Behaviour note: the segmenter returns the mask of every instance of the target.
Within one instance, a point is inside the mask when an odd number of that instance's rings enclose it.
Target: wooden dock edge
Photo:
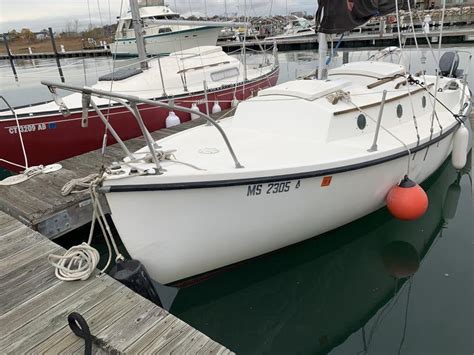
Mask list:
[[[68,326],[67,316],[72,312],[79,312],[87,321],[94,339],[93,354],[150,353],[231,354],[232,352],[166,311],[121,284],[108,275],[92,276],[87,280],[66,282],[58,280],[55,276],[53,267],[48,264],[47,257],[49,253],[62,254],[64,249],[40,234],[32,230],[10,216],[0,211],[0,353],[84,353],[84,340],[76,336]]]

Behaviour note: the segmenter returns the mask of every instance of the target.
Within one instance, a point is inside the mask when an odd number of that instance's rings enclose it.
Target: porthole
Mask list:
[[[425,108],[426,106],[426,96],[422,96],[422,108]]]
[[[366,126],[366,118],[364,114],[360,114],[357,118],[357,125],[359,129],[363,130]]]
[[[399,118],[401,118],[403,114],[403,108],[401,104],[398,104],[396,110],[398,119]]]

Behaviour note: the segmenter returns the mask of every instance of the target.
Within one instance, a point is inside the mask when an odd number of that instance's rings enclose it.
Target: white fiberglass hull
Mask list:
[[[279,42],[277,41],[292,40],[302,39],[313,38],[317,38],[317,33],[315,32],[310,33],[294,34],[285,34],[277,36],[271,37],[266,38],[267,41],[274,41],[272,40]]]
[[[407,155],[400,157],[387,157],[386,161],[375,164],[364,163],[360,167],[354,166],[349,170],[344,167],[327,173],[309,172],[299,173],[301,177],[278,178],[272,176],[273,181],[235,183],[229,180],[229,186],[192,188],[127,192],[111,192],[106,195],[111,209],[113,220],[130,255],[144,263],[153,278],[162,283],[170,283],[247,259],[299,242],[343,225],[368,214],[383,206],[388,192],[405,175],[407,164]],[[432,174],[450,154],[452,146],[453,129],[438,142],[432,141],[429,146],[417,151],[411,163],[410,178],[420,183]],[[328,186],[321,186],[328,183],[328,176],[332,176]]]
[[[215,46],[216,44],[218,35],[220,31],[220,27],[214,27],[208,26],[206,27],[199,27],[192,29],[176,31],[153,35],[145,36],[146,51],[148,55],[167,55],[171,53],[201,46]],[[135,38],[130,38],[128,39],[119,39],[111,45],[111,50],[114,56],[120,57],[137,56],[137,48]]]

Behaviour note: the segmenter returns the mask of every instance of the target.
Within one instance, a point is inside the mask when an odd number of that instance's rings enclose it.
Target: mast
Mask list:
[[[243,41],[242,54],[243,58],[243,62],[244,78],[243,77],[244,83],[247,81],[247,61],[246,54],[246,40],[248,29],[247,9],[247,2],[248,1],[244,0],[244,20],[246,24],[245,25],[245,31]],[[243,90],[245,91],[245,85]]]
[[[328,47],[327,45],[326,34],[319,31],[318,36],[318,48],[319,58],[318,79],[321,80],[326,80],[327,78],[327,69],[326,60]]]
[[[138,55],[141,69],[144,70],[148,69],[147,57],[144,40],[143,35],[143,31],[141,23],[141,16],[140,18],[139,8],[137,0],[130,0],[130,5],[133,25],[136,41]]]
[[[318,22],[318,52],[319,57],[318,78],[320,80],[327,80],[327,67],[326,63],[327,51],[328,47],[327,44],[326,33],[321,32],[321,26],[319,26],[319,21],[323,18],[325,10],[324,8],[319,9],[319,2],[317,12],[315,17]]]

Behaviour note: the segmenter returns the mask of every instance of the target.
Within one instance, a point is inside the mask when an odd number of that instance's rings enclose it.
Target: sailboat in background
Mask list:
[[[269,41],[276,41],[289,40],[304,38],[310,38],[315,37],[314,39],[316,40],[316,33],[310,22],[304,18],[298,17],[294,15],[290,15],[288,24],[285,28],[285,32],[279,35],[265,38]]]
[[[244,55],[243,62],[223,52],[221,47],[213,46],[203,46],[171,53],[168,57],[148,59],[146,54],[143,39],[136,42],[140,55],[140,62],[130,67],[125,67],[99,78],[98,83],[92,85],[91,89],[124,93],[148,100],[170,102],[204,112],[211,112],[214,104],[223,110],[230,108],[233,103],[246,99],[262,89],[275,85],[278,79],[279,69],[275,46],[273,55],[263,53],[261,62],[248,65]],[[0,110],[0,167],[13,171],[20,171],[31,166],[49,164],[99,148],[105,143],[108,145],[117,142],[110,134],[104,142],[104,124],[94,107],[89,109],[87,125],[83,119],[83,108],[85,104],[80,94],[72,94],[62,98],[52,89],[54,101]],[[133,115],[123,104],[113,103],[107,98],[97,99],[97,106],[123,140],[139,136],[143,133],[132,119]],[[139,104],[138,108],[149,131],[154,131],[165,127],[165,122],[172,109],[165,109]],[[182,122],[192,119],[189,113],[177,112],[174,121]],[[139,21],[134,21],[135,33],[141,39],[142,29]],[[130,0],[134,17],[138,18],[138,8],[136,0]]]

